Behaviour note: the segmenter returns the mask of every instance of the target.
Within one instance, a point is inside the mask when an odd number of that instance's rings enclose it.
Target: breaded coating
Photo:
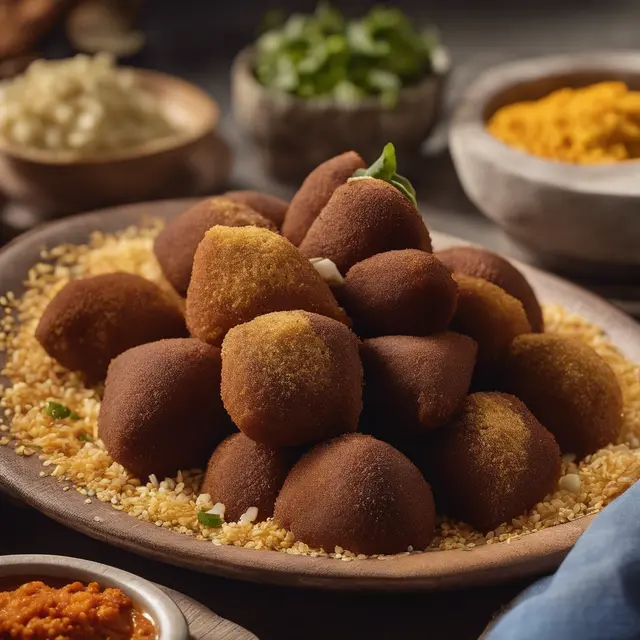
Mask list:
[[[223,196],[237,203],[246,205],[274,223],[279,230],[282,226],[290,203],[275,196],[257,191],[251,190],[237,190],[226,192]]]
[[[338,305],[328,286],[309,261],[305,259],[291,243],[277,233],[257,227],[232,227],[216,226],[207,232],[196,253],[192,277],[187,296],[186,312],[187,324],[192,335],[206,342],[219,346],[228,330],[261,315],[275,311],[301,309],[324,315],[348,323],[346,315]]]
[[[530,332],[531,328],[521,302],[508,294],[504,290],[488,281],[455,273],[455,278],[458,283],[458,294],[457,307],[450,326],[451,330],[470,336],[475,340],[478,346],[476,378],[482,379],[482,382],[492,379],[500,369],[513,339],[519,335]]]
[[[424,450],[425,460],[422,470],[433,488],[438,512],[467,522],[482,531],[489,531],[523,513],[555,490],[561,471],[560,450],[552,435],[536,419],[523,403],[513,396],[501,393],[474,393],[466,399],[462,412],[452,423],[435,432]]]
[[[236,522],[250,507],[258,508],[258,521],[263,521],[272,516],[276,498],[291,468],[300,456],[299,449],[287,448],[276,449],[255,442],[240,432],[226,438],[215,450],[209,461],[200,492],[210,495],[213,503],[221,503],[225,505],[225,521]]]
[[[349,151],[328,160],[316,167],[306,178],[290,203],[282,228],[282,234],[297,246],[301,243],[313,223],[330,199],[336,189],[347,181],[357,169],[365,168],[366,164],[362,158],[354,151]]]
[[[219,349],[196,340],[186,338],[159,341],[130,349],[114,360],[109,368],[98,421],[98,432],[110,455],[119,463],[142,480],[154,473],[159,479],[174,476],[178,470],[186,470],[203,466],[218,443],[232,431],[232,425],[223,407],[220,394],[221,357]]]
[[[320,547],[331,553],[338,546],[357,554],[391,554],[405,552],[410,546],[416,549],[425,549],[434,536],[435,512],[431,489],[417,468],[402,454],[390,445],[363,434],[349,434],[317,445],[295,465],[287,478],[276,502],[274,518],[279,524],[292,531],[297,538],[313,547]]]
[[[155,284],[140,276],[123,272],[118,272],[74,280],[70,281],[50,302],[41,317],[36,330],[36,337],[47,353],[65,367],[83,373],[88,385],[104,380],[110,361],[123,352],[135,346],[165,338],[182,337],[187,335],[183,314],[173,298]]]
[[[513,341],[504,367],[502,388],[519,397],[543,425],[553,433],[562,451],[582,456],[595,452],[608,444],[617,442],[622,426],[623,399],[619,383],[612,369],[592,348],[576,339],[547,334],[529,334],[520,336]]]
[[[349,270],[339,294],[341,303],[354,323],[354,329],[360,337],[372,337],[390,335],[422,336],[446,330],[455,311],[457,296],[457,285],[449,270],[434,255],[415,249],[404,249],[377,254],[356,264]]]
[[[385,181],[372,178],[363,178],[350,181],[337,189],[310,229],[300,245],[300,251],[308,258],[328,258],[336,264],[341,273],[347,273],[352,266],[376,254],[398,249],[416,248],[430,253],[432,247],[429,233],[420,214],[410,201],[397,189]]]
[[[362,345],[361,352],[365,378],[363,428],[377,437],[395,444],[398,440],[423,435],[447,423],[462,403],[469,390],[475,363],[476,345],[470,337],[448,332],[425,337],[399,336],[387,336],[365,340]]]
[[[267,314],[230,330],[224,341],[222,349],[222,395],[226,409],[239,429],[253,440],[273,447],[294,446],[317,442],[347,432],[356,431],[362,406],[362,368],[358,352],[358,339],[346,326],[330,318],[301,311],[291,311]]]
[[[275,224],[247,205],[233,201],[225,197],[215,197],[205,199],[173,219],[158,235],[154,244],[154,252],[165,277],[179,294],[185,297],[191,276],[195,252],[207,230],[214,226],[219,225],[232,227],[255,226],[277,231]]]
[[[522,303],[533,332],[542,332],[544,328],[542,309],[532,288],[522,273],[507,260],[503,257],[482,248],[469,246],[460,246],[437,252],[435,256],[454,272],[486,280],[498,286],[517,299]]]

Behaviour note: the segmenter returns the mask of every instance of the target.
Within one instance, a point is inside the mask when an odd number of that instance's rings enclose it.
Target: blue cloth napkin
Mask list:
[[[520,595],[511,609],[505,613],[488,635],[486,640],[640,640],[640,483],[637,483],[600,513],[579,540],[555,574],[537,582]]]

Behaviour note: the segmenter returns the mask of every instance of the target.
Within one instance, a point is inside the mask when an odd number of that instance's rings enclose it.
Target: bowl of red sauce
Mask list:
[[[189,640],[188,626],[180,610],[170,597],[152,583],[136,575],[102,564],[81,559],[48,555],[13,555],[0,558],[0,638],[28,637],[34,640],[56,637],[70,637],[76,640],[95,640],[106,638],[113,640]]]

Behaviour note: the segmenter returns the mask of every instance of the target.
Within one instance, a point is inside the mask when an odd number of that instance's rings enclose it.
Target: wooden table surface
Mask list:
[[[493,616],[529,583],[523,582],[474,590],[437,593],[394,594],[378,593],[346,593],[294,589],[244,583],[197,573],[149,560],[96,541],[63,527],[30,508],[19,507],[0,498],[0,554],[41,553],[73,556],[93,560],[121,568],[183,593],[202,603],[219,615],[232,621],[251,631],[262,640],[304,640],[400,638],[407,640],[445,637],[451,640],[476,640]]]

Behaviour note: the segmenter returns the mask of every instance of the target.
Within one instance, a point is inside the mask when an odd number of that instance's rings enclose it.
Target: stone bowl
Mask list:
[[[386,143],[391,141],[395,144],[399,157],[416,154],[437,120],[441,105],[443,92],[450,65],[448,55],[443,48],[438,56],[437,71],[418,83],[402,89],[397,106],[391,109],[383,107],[378,99],[370,98],[354,103],[339,102],[331,98],[304,99],[265,87],[256,78],[253,72],[254,47],[247,47],[238,54],[232,66],[232,96],[234,119],[255,145],[267,172],[277,179],[288,182],[299,182],[320,163],[337,154],[350,150],[358,151],[367,161],[373,161]]]
[[[503,228],[514,241],[545,265],[582,275],[639,278],[640,271],[640,162],[632,161],[603,165],[578,165],[542,159],[508,146],[486,131],[486,122],[500,107],[517,101],[538,99],[561,87],[580,87],[607,80],[626,81],[632,89],[640,89],[640,52],[578,54],[533,59],[496,66],[479,77],[464,94],[454,114],[449,135],[451,152],[458,175],[466,194],[481,211]]]

